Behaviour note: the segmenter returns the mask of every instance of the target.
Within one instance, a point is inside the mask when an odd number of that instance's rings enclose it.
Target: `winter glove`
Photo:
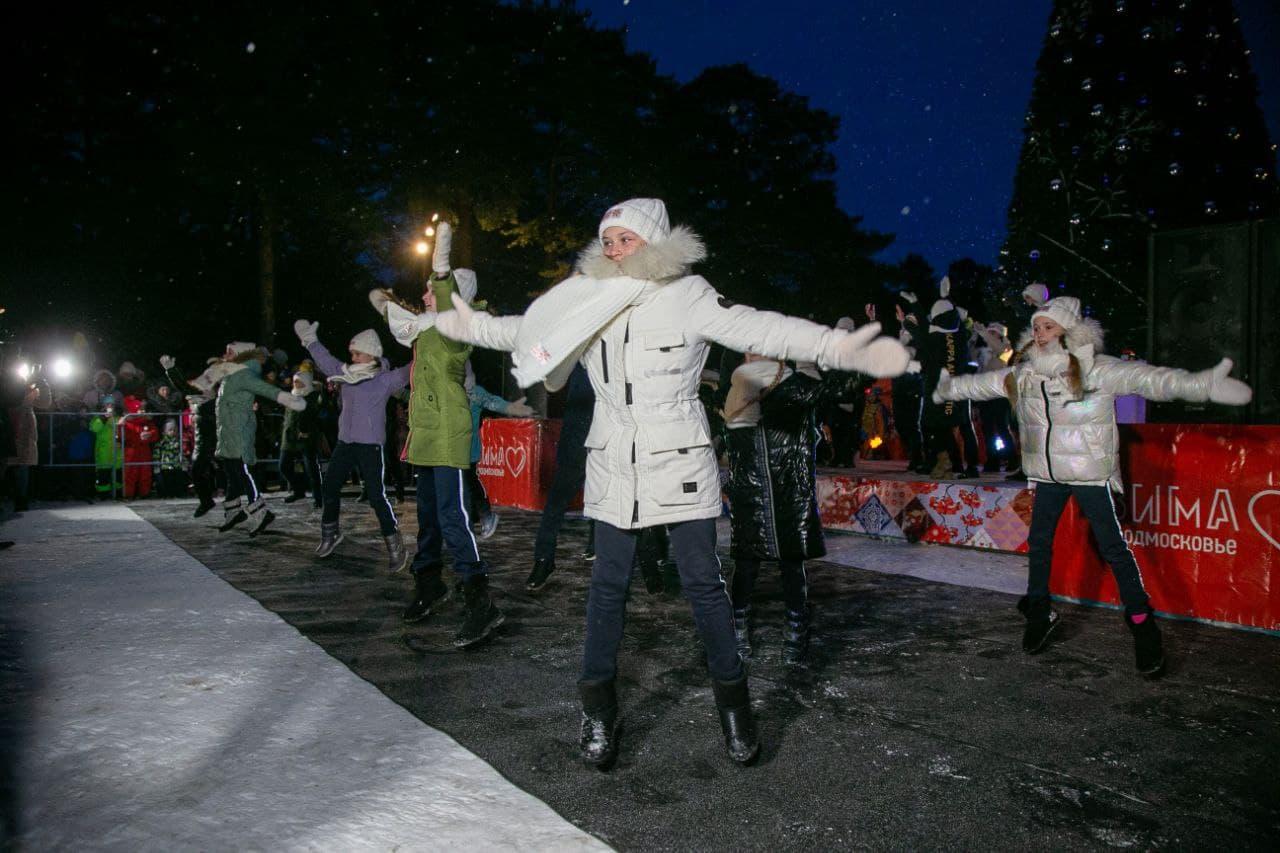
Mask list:
[[[446,221],[440,221],[436,227],[435,246],[433,251],[432,264],[433,272],[443,275],[450,271],[451,234],[451,226]]]
[[[173,357],[166,354],[160,357],[160,363],[162,368],[166,371],[173,369],[176,365],[176,361]]]
[[[938,382],[932,394],[932,402],[935,404],[941,404],[945,402],[943,394],[949,392],[952,384],[952,378],[947,370],[944,368],[940,370]]]
[[[473,319],[477,313],[456,292],[452,297],[453,309],[436,315],[435,326],[444,337],[459,341],[471,342]]]
[[[515,401],[508,402],[506,408],[506,415],[514,417],[532,417],[535,411],[525,402],[527,397],[522,397]]]
[[[881,327],[878,322],[873,322],[835,341],[832,349],[830,361],[835,369],[847,372],[858,372],[877,378],[898,376],[905,372],[910,362],[910,357],[900,342],[886,336],[877,337]]]
[[[316,342],[318,338],[316,332],[318,328],[318,322],[309,322],[304,319],[297,319],[294,324],[294,330],[304,347]]]
[[[1248,404],[1252,398],[1252,391],[1249,385],[1228,375],[1233,367],[1233,361],[1229,358],[1224,358],[1211,371],[1211,379],[1209,387],[1209,397],[1210,401],[1229,405],[1240,406]]]
[[[306,407],[306,401],[303,397],[292,394],[291,392],[281,391],[276,396],[276,402],[285,407],[294,411],[303,411]]]
[[[391,301],[391,292],[385,289],[374,289],[369,292],[368,297],[371,304],[375,311],[380,315],[386,317],[386,304]]]

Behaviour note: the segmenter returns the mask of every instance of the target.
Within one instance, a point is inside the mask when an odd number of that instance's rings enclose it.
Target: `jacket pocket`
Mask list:
[[[697,505],[709,502],[713,497],[718,501],[719,479],[709,436],[705,427],[699,422],[685,421],[666,423],[650,423],[642,427],[648,452],[648,470],[644,473],[650,493],[657,504],[664,506]]]
[[[585,465],[586,473],[584,488],[584,503],[597,505],[605,502],[612,482],[611,465],[606,452],[613,435],[617,432],[617,427],[607,419],[595,417],[584,441],[584,446],[588,451]]]
[[[663,330],[646,333],[643,337],[643,346],[645,350],[653,350],[666,351],[685,346],[685,340],[683,332],[679,330]]]

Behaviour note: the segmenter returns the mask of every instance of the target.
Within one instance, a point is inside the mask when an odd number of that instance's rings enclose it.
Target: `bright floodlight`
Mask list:
[[[435,234],[435,229],[431,226],[427,226],[425,229],[425,235],[428,237],[433,237]]]
[[[15,369],[16,374],[24,381],[30,378],[32,370],[31,365],[26,362],[19,362]]]
[[[51,367],[56,378],[63,379],[69,378],[73,372],[73,368],[71,362],[65,358],[58,358],[53,361]]]
[[[420,255],[426,255],[429,250],[429,244],[425,241],[418,241],[415,246],[415,251]]]
[[[433,223],[438,221],[439,219],[439,214],[437,213],[433,213],[431,220]]]

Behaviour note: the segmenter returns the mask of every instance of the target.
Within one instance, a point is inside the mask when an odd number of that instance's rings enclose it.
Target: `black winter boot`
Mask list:
[[[751,634],[751,606],[741,607],[735,607],[733,612],[734,616],[734,629],[736,644],[740,657],[745,661],[752,657]]]
[[[713,680],[713,690],[727,750],[732,760],[743,766],[750,765],[757,758],[759,751],[759,740],[751,708],[746,674],[737,680],[728,682]]]
[[[494,605],[488,593],[488,575],[477,575],[465,580],[463,589],[464,603],[463,623],[453,639],[456,648],[466,648],[484,641],[506,618],[501,610]]]
[[[556,569],[554,557],[549,558],[536,558],[531,572],[526,581],[526,589],[531,592],[540,591],[547,583],[550,576]]]
[[[1152,611],[1149,607],[1144,611],[1135,614],[1126,611],[1125,621],[1133,635],[1135,647],[1135,657],[1136,667],[1143,678],[1154,679],[1159,678],[1164,672],[1165,662],[1161,632],[1156,622]]]
[[[449,600],[451,591],[448,585],[443,582],[440,576],[441,567],[437,565],[427,567],[414,573],[415,587],[414,596],[404,612],[403,619],[407,622],[418,622],[435,612]]]
[[[803,666],[807,658],[811,629],[810,615],[807,607],[801,611],[788,610],[786,614],[786,624],[784,628],[782,659],[785,666]]]
[[[1059,617],[1052,609],[1048,598],[1038,598],[1034,599],[1024,596],[1019,600],[1018,609],[1023,613],[1027,620],[1022,646],[1026,654],[1036,654],[1042,652],[1048,646],[1050,635],[1058,627]]]
[[[608,770],[613,764],[617,756],[620,736],[621,725],[618,711],[614,681],[578,681],[582,705],[579,745],[584,762],[602,771]]]

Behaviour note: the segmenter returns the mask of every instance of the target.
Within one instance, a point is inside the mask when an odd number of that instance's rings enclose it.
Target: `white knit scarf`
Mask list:
[[[354,385],[376,377],[383,369],[380,359],[375,361],[356,364],[344,364],[342,373],[327,377],[330,381]]]

